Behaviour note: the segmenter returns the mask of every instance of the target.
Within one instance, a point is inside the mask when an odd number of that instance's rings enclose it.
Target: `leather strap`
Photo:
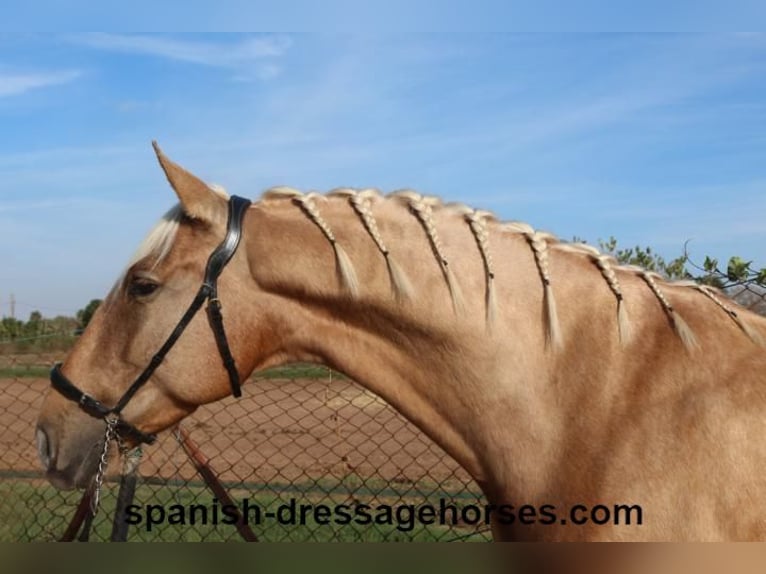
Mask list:
[[[56,363],[51,371],[50,377],[53,388],[70,400],[77,402],[81,409],[92,417],[100,419],[104,419],[114,411],[96,399],[78,389],[61,371],[61,363]],[[117,430],[121,436],[129,436],[142,443],[151,444],[156,441],[156,435],[144,433],[126,421],[119,419],[117,425]]]
[[[96,418],[103,419],[112,414],[119,415],[138,390],[149,380],[206,300],[208,301],[207,314],[224,367],[228,374],[233,395],[237,397],[241,396],[240,377],[226,337],[220,303],[217,296],[217,280],[224,268],[232,258],[238,247],[241,239],[244,216],[251,201],[237,196],[231,196],[228,203],[227,233],[224,239],[208,258],[203,282],[193,300],[176,326],[144,370],[133,382],[114,407],[109,408],[99,401],[83,392],[66,377],[61,370],[61,362],[54,365],[50,375],[52,387],[66,398],[77,403],[84,412]],[[120,419],[118,426],[141,442],[153,443],[157,436],[143,433],[132,425]]]
[[[223,364],[228,374],[233,396],[238,398],[241,397],[241,387],[239,374],[226,337],[221,310],[220,300],[216,299],[210,299],[207,308],[207,312],[209,320]]]
[[[228,203],[227,234],[223,241],[211,254],[208,260],[203,284],[209,285],[213,291],[212,296],[218,296],[215,292],[217,279],[236,251],[241,239],[244,215],[251,204],[250,200],[237,196],[231,196]]]

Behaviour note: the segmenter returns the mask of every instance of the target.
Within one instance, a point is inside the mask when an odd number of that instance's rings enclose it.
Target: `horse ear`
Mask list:
[[[184,212],[189,217],[211,223],[225,222],[226,216],[226,200],[215,192],[202,180],[168,158],[162,151],[155,140],[152,144],[158,160],[169,182],[179,199]]]

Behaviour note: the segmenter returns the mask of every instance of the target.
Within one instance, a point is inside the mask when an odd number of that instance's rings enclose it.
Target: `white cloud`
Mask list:
[[[4,97],[18,95],[25,93],[31,90],[68,83],[78,78],[82,73],[73,69],[54,72],[20,73],[0,73],[0,97]]]
[[[74,38],[73,42],[94,48],[103,50],[152,56],[213,67],[238,68],[263,60],[282,56],[291,45],[291,39],[281,36],[249,37],[236,43],[219,43],[176,39],[157,35],[130,35],[99,33],[93,33]],[[273,71],[273,64],[267,64],[265,70]]]

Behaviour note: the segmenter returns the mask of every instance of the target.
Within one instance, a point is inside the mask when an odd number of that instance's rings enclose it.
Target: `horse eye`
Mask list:
[[[138,278],[132,281],[128,289],[129,295],[139,298],[148,296],[155,292],[159,285],[158,283],[144,278]]]

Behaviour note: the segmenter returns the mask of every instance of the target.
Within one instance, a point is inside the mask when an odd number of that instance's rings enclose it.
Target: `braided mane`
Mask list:
[[[399,190],[385,196],[375,189],[336,188],[326,194],[304,193],[291,187],[273,187],[262,193],[261,201],[290,201],[320,230],[332,247],[336,262],[336,270],[341,288],[352,297],[359,297],[359,284],[353,263],[338,241],[331,227],[322,215],[321,205],[331,199],[346,200],[386,263],[393,295],[400,303],[415,296],[412,284],[396,256],[388,247],[375,219],[375,207],[384,201],[394,201],[404,206],[421,225],[449,291],[454,312],[458,314],[464,311],[463,295],[455,271],[450,263],[434,219],[434,210],[448,210],[461,216],[475,240],[483,263],[485,282],[486,323],[489,330],[496,320],[498,309],[491,242],[492,234],[505,233],[522,235],[531,250],[542,286],[547,340],[550,347],[556,350],[564,345],[549,265],[551,250],[586,258],[598,271],[615,298],[616,323],[621,343],[628,344],[632,337],[632,324],[627,312],[623,291],[616,272],[630,273],[642,279],[658,301],[674,330],[687,349],[694,349],[698,344],[693,331],[667,298],[663,287],[669,283],[658,274],[636,266],[622,265],[613,257],[585,244],[561,242],[551,234],[535,230],[524,222],[501,222],[491,213],[455,203],[443,204],[438,197],[422,195],[410,189]],[[147,256],[155,256],[157,264],[166,256],[173,242],[182,214],[180,207],[175,205],[149,234],[129,264]],[[711,301],[731,319],[744,334],[757,344],[766,346],[766,341],[719,297],[720,291],[691,281],[675,281],[672,285],[689,287]],[[210,188],[224,197],[228,196],[221,187]]]
[[[425,233],[448,288],[455,313],[460,313],[464,308],[462,292],[454,269],[450,265],[434,219],[434,209],[450,210],[462,216],[476,241],[483,263],[485,275],[486,321],[489,329],[496,320],[498,303],[495,292],[495,276],[491,245],[492,233],[515,233],[523,236],[531,249],[542,282],[548,344],[553,348],[561,348],[563,341],[549,267],[549,253],[553,250],[585,257],[594,265],[615,297],[617,325],[620,340],[624,345],[631,341],[632,325],[626,309],[623,291],[616,270],[631,273],[641,278],[657,299],[676,333],[687,348],[692,349],[699,346],[693,331],[669,301],[662,286],[668,282],[658,274],[635,266],[619,264],[613,256],[605,254],[586,244],[561,242],[551,234],[535,230],[524,222],[501,222],[490,212],[475,209],[462,204],[443,204],[438,197],[424,196],[410,189],[399,190],[385,196],[375,189],[336,188],[325,195],[313,193],[305,194],[290,187],[276,187],[263,192],[262,200],[289,199],[301,207],[308,217],[320,228],[335,250],[337,269],[341,284],[354,296],[359,293],[352,262],[337,243],[329,226],[322,216],[317,202],[335,198],[347,200],[386,262],[394,296],[401,301],[413,296],[412,286],[404,270],[387,247],[378,227],[374,214],[374,208],[380,201],[395,201],[405,206],[419,222]],[[712,301],[755,343],[764,344],[762,338],[738,316],[736,311],[721,300],[715,289],[688,281],[678,281],[671,284],[693,288]]]

